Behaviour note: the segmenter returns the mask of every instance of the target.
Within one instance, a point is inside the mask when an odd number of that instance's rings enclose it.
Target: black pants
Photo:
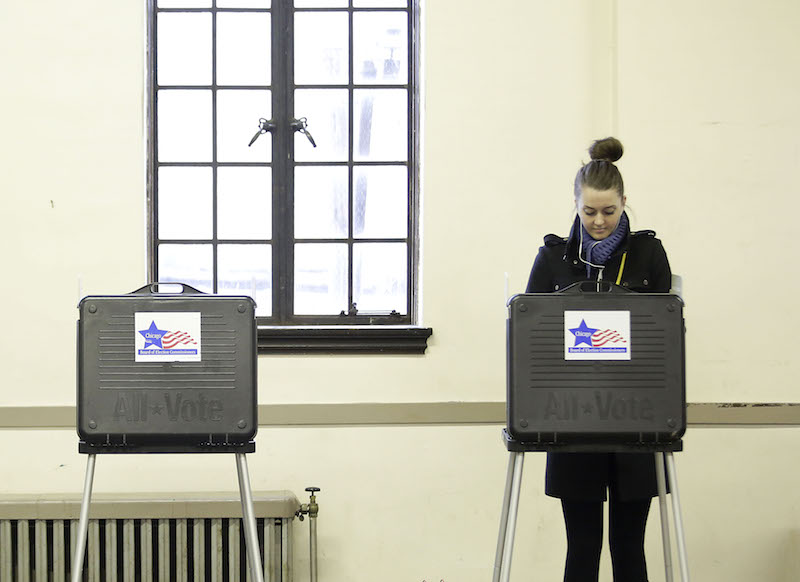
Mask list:
[[[646,521],[652,499],[621,501],[610,495],[609,518],[609,544],[612,561],[613,575],[614,582],[647,582],[647,576],[644,552],[644,540]],[[566,527],[568,546],[564,582],[597,582],[603,535],[603,502],[562,500],[562,505]]]

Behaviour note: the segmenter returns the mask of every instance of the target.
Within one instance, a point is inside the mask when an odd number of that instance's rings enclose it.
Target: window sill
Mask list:
[[[259,327],[257,333],[258,354],[424,354],[427,347],[427,340],[432,334],[432,328],[387,326],[351,327],[340,327]]]

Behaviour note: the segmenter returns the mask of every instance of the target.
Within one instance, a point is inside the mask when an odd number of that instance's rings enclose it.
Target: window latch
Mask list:
[[[346,312],[342,310],[339,315],[340,317],[355,316],[359,313],[358,312],[357,306],[355,302],[352,302],[348,312]]]
[[[289,124],[295,132],[299,132],[298,131],[306,136],[313,147],[317,147],[315,142],[309,131],[307,129],[307,117],[302,117],[294,120]]]
[[[275,123],[271,120],[267,120],[264,118],[259,118],[259,128],[258,130],[249,142],[248,147],[252,146],[259,136],[269,131],[273,131],[276,127]]]

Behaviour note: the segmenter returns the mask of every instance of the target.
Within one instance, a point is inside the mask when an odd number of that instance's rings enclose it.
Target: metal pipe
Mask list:
[[[666,452],[665,456],[667,467],[667,474],[670,486],[673,509],[673,517],[675,528],[682,582],[689,582],[689,575],[687,554],[682,519],[675,464],[672,452]]]
[[[244,453],[236,453],[237,468],[244,522],[248,553],[248,561],[252,578],[256,582],[264,582],[262,566],[259,551],[258,539],[256,529],[256,522],[253,510],[253,503],[252,494],[250,488],[250,482],[246,459]]]
[[[319,511],[319,507],[317,503],[315,493],[321,490],[317,487],[307,487],[305,490],[310,493],[309,505],[308,506],[310,541],[310,582],[317,582],[318,571],[317,568],[317,524],[316,522]]]
[[[87,460],[87,465],[83,495],[74,557],[72,565],[71,578],[71,582],[80,582],[81,578],[87,534],[88,517],[96,458],[96,454],[89,454]]]
[[[655,467],[658,490],[661,524],[662,540],[664,556],[665,572],[665,578],[666,582],[673,582],[673,567],[672,563],[669,521],[668,506],[666,496],[666,483],[664,457],[663,452],[655,452]]]
[[[309,522],[310,534],[310,582],[317,582],[317,529],[316,518],[310,518]]]

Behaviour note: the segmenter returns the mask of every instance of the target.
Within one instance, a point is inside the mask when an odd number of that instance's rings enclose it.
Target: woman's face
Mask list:
[[[615,230],[624,209],[625,197],[619,195],[618,190],[597,190],[585,185],[581,190],[581,194],[576,201],[577,211],[583,225],[592,237],[596,240],[601,240],[607,237]]]

